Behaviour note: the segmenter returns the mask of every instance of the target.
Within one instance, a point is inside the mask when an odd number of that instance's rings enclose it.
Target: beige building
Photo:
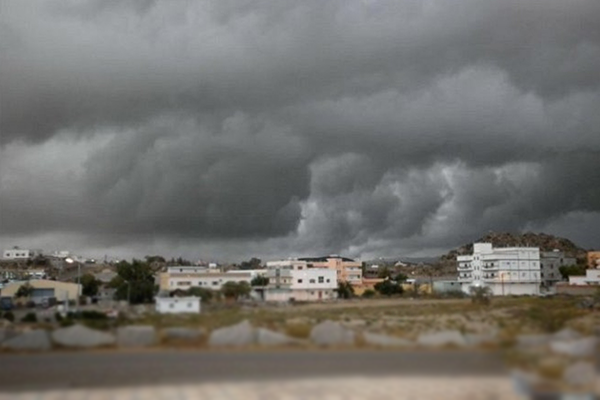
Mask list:
[[[597,269],[595,268],[600,268],[600,251],[589,251],[587,254],[587,263],[588,268]]]
[[[362,286],[362,263],[349,258],[341,257],[337,255],[329,255],[331,256],[312,258],[298,258],[302,261],[306,261],[309,267],[316,268],[325,268],[335,270],[337,271],[337,282],[348,282],[353,285],[358,286]]]
[[[31,299],[35,302],[44,298],[49,298],[54,297],[57,301],[76,300],[79,294],[81,294],[81,285],[73,283],[49,280],[34,280],[15,282],[9,284],[3,287],[0,293],[1,296],[11,297],[14,298],[16,293],[22,285],[29,283],[33,289]]]
[[[198,267],[175,266],[173,267],[168,267],[166,272],[160,273],[158,282],[160,291],[170,291],[178,289],[182,290],[186,290],[192,287],[201,287],[214,290],[220,290],[223,284],[229,281],[240,282],[244,281],[250,284],[252,279],[259,274],[259,270],[237,271],[239,270],[224,272]]]

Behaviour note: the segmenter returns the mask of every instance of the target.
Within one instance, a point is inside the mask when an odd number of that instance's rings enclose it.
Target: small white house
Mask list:
[[[155,297],[156,311],[163,314],[170,313],[200,313],[201,309],[201,298],[194,296],[187,297]]]

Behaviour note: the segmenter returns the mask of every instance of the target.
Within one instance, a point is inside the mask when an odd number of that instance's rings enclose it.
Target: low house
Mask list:
[[[317,268],[309,268],[305,261],[293,260],[282,260],[282,261],[267,262],[267,271],[266,276],[269,280],[268,284],[264,289],[264,300],[276,302],[297,301],[317,301],[335,299],[337,296],[337,280],[336,271],[331,269]]]
[[[167,313],[175,314],[184,313],[200,313],[201,309],[201,298],[194,296],[180,297],[174,296],[176,297],[156,297],[155,302],[156,312],[164,314]]]
[[[39,279],[41,280],[34,280],[15,282],[9,284],[3,287],[1,291],[1,296],[14,298],[17,292],[21,286],[28,283],[33,288],[30,298],[33,301],[37,303],[43,301],[43,299],[54,298],[58,301],[72,300],[76,300],[79,294],[81,294],[81,285],[73,283]]]
[[[580,276],[569,276],[569,284],[572,285],[583,285],[581,286],[590,285],[600,285],[600,268],[595,269],[586,269],[586,275]]]

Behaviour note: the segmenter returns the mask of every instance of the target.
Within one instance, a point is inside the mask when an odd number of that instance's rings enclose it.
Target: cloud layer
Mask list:
[[[474,239],[489,231],[536,229],[567,235],[585,247],[600,247],[600,24],[600,4],[595,0],[521,2],[439,1],[226,1],[199,2],[136,1],[2,2],[0,17],[0,244],[73,247],[98,253],[112,249],[129,255],[179,251],[194,257],[230,257],[306,255],[339,252],[354,256],[430,254]]]

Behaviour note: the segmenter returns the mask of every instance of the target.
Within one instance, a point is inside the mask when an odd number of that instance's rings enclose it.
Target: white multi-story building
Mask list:
[[[537,295],[540,291],[541,276],[539,248],[527,247],[493,248],[491,243],[475,243],[473,247],[473,255],[457,256],[458,270],[458,279],[461,284],[463,291],[469,293],[471,286],[488,286],[494,295]]]
[[[264,291],[264,297],[265,301],[316,301],[333,299],[337,297],[337,270],[321,268],[309,268],[306,261],[298,260],[283,260],[281,261],[273,261],[267,263],[267,272],[265,276],[269,278],[269,282]]]
[[[41,250],[22,249],[18,247],[14,247],[14,248],[3,251],[3,259],[20,260],[26,260],[34,257],[41,254]]]

